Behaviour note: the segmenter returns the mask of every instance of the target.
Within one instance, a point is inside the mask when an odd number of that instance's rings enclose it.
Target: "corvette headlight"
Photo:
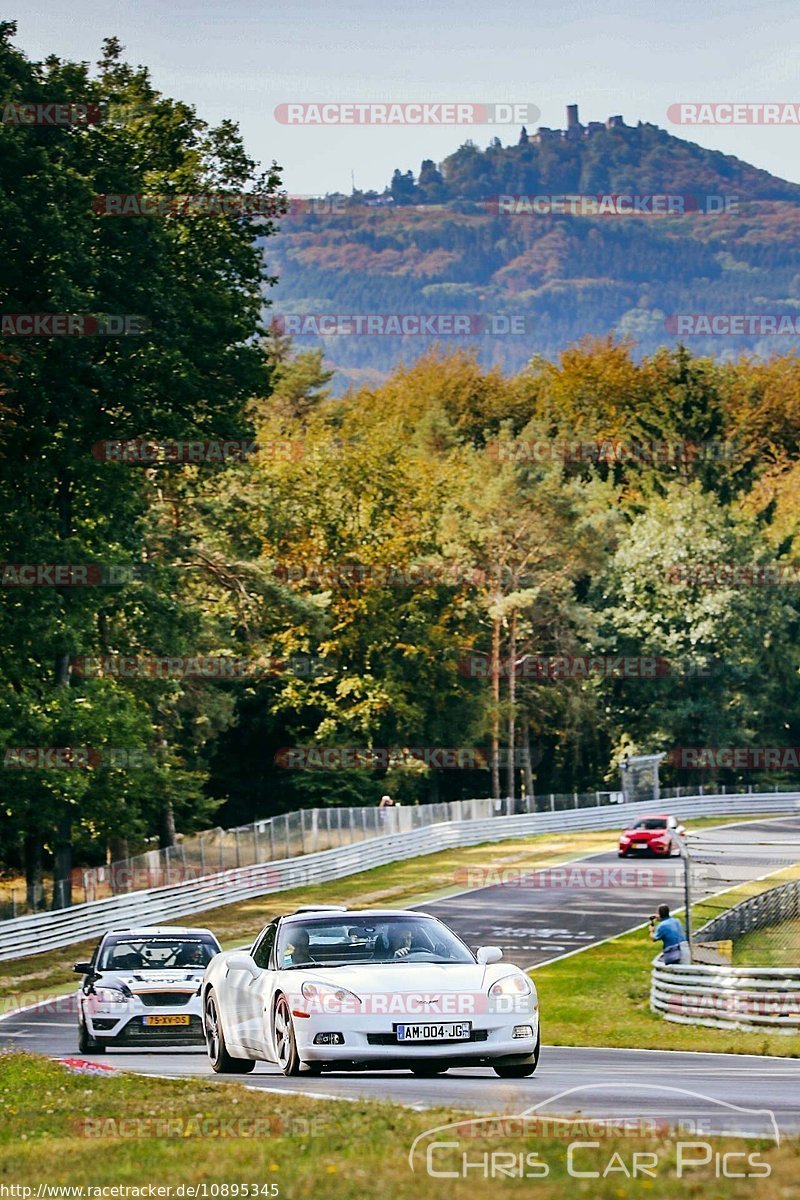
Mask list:
[[[498,981],[489,988],[489,997],[530,995],[533,989],[529,980],[524,975],[509,975]]]
[[[119,988],[102,987],[95,987],[94,992],[98,1002],[104,1006],[113,1005],[127,1004],[128,998]]]
[[[313,1011],[327,1013],[357,1012],[361,1006],[361,1000],[357,995],[346,989],[325,983],[307,981],[302,984],[301,993]]]

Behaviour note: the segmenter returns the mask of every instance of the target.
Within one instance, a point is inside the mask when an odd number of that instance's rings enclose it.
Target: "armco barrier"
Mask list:
[[[775,968],[692,965],[664,965],[658,957],[653,964],[651,984],[651,1008],[672,1021],[749,1031],[768,1030],[791,1033],[800,1031],[800,967]],[[789,882],[749,898],[727,910],[701,928],[695,937],[699,943],[730,939],[795,918],[800,911],[800,881]]]
[[[779,924],[800,917],[800,880],[794,880],[749,898],[732,907],[702,927],[696,934],[696,941],[734,940],[747,933]]]
[[[698,965],[663,965],[657,958],[652,965],[650,1008],[670,1021],[751,1032],[775,1032],[791,1034],[800,1032],[800,967],[786,968],[741,968]]]
[[[541,833],[620,828],[630,819],[665,810],[667,805],[663,800],[566,811],[448,821],[407,832],[398,832],[350,845],[239,869],[225,871],[173,885],[129,893],[60,910],[26,916],[0,924],[0,960],[11,960],[99,936],[105,929],[166,922],[245,899],[335,880],[381,865],[446,849],[529,836]],[[754,793],[736,796],[693,796],[667,801],[669,811],[680,817],[714,816],[733,817],[762,810],[782,814],[800,812],[800,793]]]

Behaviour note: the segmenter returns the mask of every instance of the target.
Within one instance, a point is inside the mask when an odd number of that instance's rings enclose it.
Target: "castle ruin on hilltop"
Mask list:
[[[573,141],[592,136],[607,129],[626,127],[622,115],[609,116],[605,123],[598,121],[591,121],[585,126],[579,122],[578,104],[571,104],[566,107],[567,124],[566,129],[553,129],[541,126],[528,140],[536,144],[548,141],[564,140]]]

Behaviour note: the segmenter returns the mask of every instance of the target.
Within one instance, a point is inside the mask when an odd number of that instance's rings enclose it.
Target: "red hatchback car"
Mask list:
[[[669,855],[677,851],[674,840],[674,835],[682,839],[685,837],[685,829],[673,815],[652,815],[641,819],[630,828],[625,830],[620,837],[618,855],[623,858],[633,852],[647,852],[658,855]]]

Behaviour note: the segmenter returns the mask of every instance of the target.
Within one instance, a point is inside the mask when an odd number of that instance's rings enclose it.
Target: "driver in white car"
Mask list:
[[[308,930],[303,927],[299,927],[293,934],[293,943],[291,951],[291,966],[310,964],[313,961],[309,951],[309,945],[310,939]]]

